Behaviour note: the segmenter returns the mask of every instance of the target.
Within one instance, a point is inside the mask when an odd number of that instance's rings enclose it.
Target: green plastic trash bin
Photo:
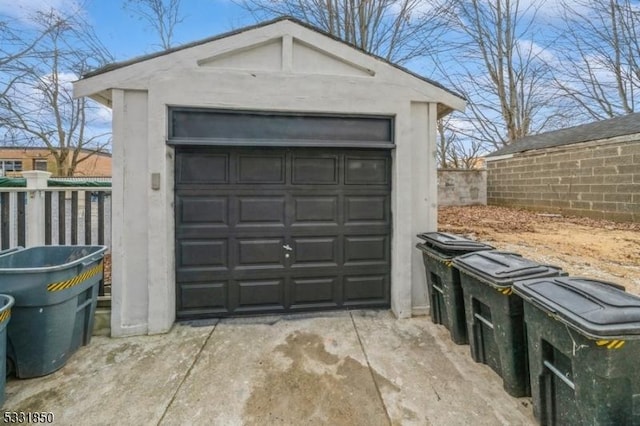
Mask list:
[[[460,270],[471,354],[474,361],[486,364],[502,377],[505,390],[512,396],[519,397],[530,395],[526,342],[523,321],[523,306],[522,299],[512,293],[512,283],[517,280],[553,276],[559,276],[561,268],[536,263],[517,254],[498,251],[481,251],[454,258],[453,263]]]
[[[430,316],[433,323],[443,325],[449,330],[452,341],[457,344],[467,344],[468,340],[463,297],[459,272],[452,262],[454,257],[476,251],[493,249],[492,246],[451,234],[438,232],[421,233],[417,237],[425,242],[415,245],[422,252],[426,275],[428,296],[430,303]]]
[[[640,298],[625,292],[622,287],[599,281],[580,278],[558,277],[515,282],[513,290],[524,299],[524,317],[527,329],[531,384],[534,414],[542,425],[640,425]]]
[[[14,298],[8,295],[0,294],[0,408],[4,404],[5,398],[6,368],[6,347],[7,339],[6,332],[7,326],[11,318],[11,309],[14,303]]]
[[[103,277],[103,255],[107,248],[103,246],[38,246],[0,255],[0,292],[14,297],[15,303],[12,313],[12,319],[7,329],[7,356],[18,378],[37,377],[51,373],[62,367],[73,353],[82,345],[88,344],[91,338],[99,284]]]

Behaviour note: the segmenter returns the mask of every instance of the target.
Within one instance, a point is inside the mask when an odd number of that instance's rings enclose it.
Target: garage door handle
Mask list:
[[[292,247],[287,244],[283,245],[283,248],[288,251],[292,251],[293,250]]]

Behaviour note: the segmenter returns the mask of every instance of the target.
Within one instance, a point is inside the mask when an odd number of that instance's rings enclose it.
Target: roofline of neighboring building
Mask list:
[[[561,152],[572,149],[576,149],[588,147],[603,146],[614,144],[627,143],[640,140],[640,132],[633,132],[627,134],[605,138],[594,139],[559,145],[549,146],[498,155],[488,155],[484,157],[487,162],[497,161],[506,159],[510,159],[520,155],[544,155],[548,153],[552,153]]]
[[[577,129],[587,129],[591,127],[601,126],[602,123],[633,119],[632,115],[640,120],[640,113],[632,113],[598,121],[591,122],[564,128],[528,136],[515,141],[511,144],[497,150],[484,157],[490,160],[493,156],[502,158],[503,156],[548,149],[553,148],[557,148],[584,143],[599,141],[606,141],[610,139],[640,134],[640,128],[634,131],[620,132],[611,131],[610,135],[605,135],[592,138],[582,138],[575,135],[572,138],[567,136],[567,140],[561,142],[537,146],[529,146],[524,143],[529,139],[537,139],[547,137],[552,137],[561,134],[567,133],[569,134]],[[520,144],[524,147],[519,148]]]
[[[298,19],[290,16],[282,16],[277,18],[241,28],[200,40],[178,46],[162,51],[140,56],[124,61],[109,64],[95,70],[89,72],[82,75],[81,79],[89,78],[138,63],[173,53],[182,50],[188,49],[246,32],[271,25],[283,21],[290,21],[346,45],[358,51],[417,78],[441,89],[465,101],[468,101],[464,96],[448,88],[436,81],[420,75],[406,68],[345,41],[336,36]]]
[[[15,150],[32,151],[39,150],[48,151],[52,150],[46,147],[30,146],[27,147],[23,146],[0,146],[0,150]],[[105,151],[97,151],[89,149],[84,148],[80,148],[80,151],[86,153],[91,153],[104,156],[112,157],[112,153]]]

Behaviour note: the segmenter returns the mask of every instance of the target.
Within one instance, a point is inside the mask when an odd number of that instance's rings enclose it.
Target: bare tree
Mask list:
[[[587,119],[594,120],[610,118],[636,111],[636,99],[640,90],[640,9],[637,1],[627,0],[574,0],[563,2],[563,21],[566,25],[562,29],[562,48],[558,49],[561,59],[558,63],[561,72],[555,81],[561,92],[565,96],[585,113]]]
[[[353,0],[234,0],[260,20],[271,17],[285,15],[294,17],[311,24],[357,47],[397,63],[404,63],[412,59],[431,53],[443,46],[438,42],[446,27],[440,18],[448,7],[421,0],[369,0],[365,1]]]
[[[438,167],[442,169],[472,169],[481,167],[481,156],[486,153],[485,144],[481,142],[483,141],[459,137],[466,133],[455,123],[459,122],[454,113],[442,119],[438,120],[438,140],[437,151]]]
[[[90,28],[77,17],[63,17],[54,11],[45,13],[37,13],[34,18],[34,24],[38,25],[43,36],[38,38],[35,43],[24,43],[32,47],[21,55],[16,55],[6,62],[2,78],[5,89],[0,96],[0,127],[5,129],[4,136],[23,146],[42,146],[48,148],[56,163],[56,174],[60,176],[71,176],[78,164],[90,158],[93,154],[103,151],[109,143],[108,130],[103,133],[98,132],[89,125],[96,119],[99,106],[88,99],[73,99],[71,83],[90,68],[113,60]]]
[[[544,51],[535,41],[539,36],[534,25],[540,4],[535,0],[525,5],[518,0],[451,0],[447,2],[451,7],[448,16],[448,22],[456,38],[451,42],[456,53],[450,61],[440,61],[441,74],[448,82],[469,99],[469,110],[466,117],[472,125],[472,131],[466,131],[466,139],[484,143],[499,148],[525,136],[535,133],[549,124],[549,120],[556,116],[557,111],[553,110],[555,94],[550,88],[552,79],[549,65],[542,55]]]
[[[13,65],[18,59],[22,59],[33,51],[35,47],[51,29],[47,28],[42,29],[29,37],[25,37],[25,32],[11,26],[11,20],[7,18],[0,21],[0,70],[4,72],[9,72],[14,70]]]
[[[451,158],[449,164],[449,168],[460,169],[477,169],[482,167],[482,156],[485,151],[484,144],[480,141],[474,140],[462,141],[460,138],[453,141],[450,151]]]
[[[165,50],[173,47],[175,27],[184,20],[180,12],[181,4],[181,0],[125,0],[124,7],[147,23],[157,34],[160,39],[160,46]]]
[[[442,118],[437,121],[438,138],[437,145],[437,158],[438,168],[443,169],[450,168],[449,161],[451,148],[455,137],[455,133],[448,132],[449,128],[448,118]]]

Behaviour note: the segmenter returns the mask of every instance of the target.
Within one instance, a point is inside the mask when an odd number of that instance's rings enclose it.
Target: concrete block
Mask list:
[[[590,190],[593,194],[593,192],[600,193],[612,193],[616,192],[617,188],[617,186],[612,184],[606,185],[602,184],[604,185],[591,185]]]
[[[599,167],[604,165],[604,159],[602,158],[592,158],[590,159],[580,160],[579,165],[580,168]]]
[[[592,208],[593,210],[602,211],[615,211],[617,210],[616,203],[610,202],[593,202],[592,204]]]
[[[543,171],[548,170],[552,170],[557,169],[559,168],[559,164],[554,162],[550,162],[542,164],[542,169]]]
[[[637,174],[639,173],[637,165],[619,165],[621,166],[617,166],[617,174]]]
[[[621,156],[617,156],[604,158],[604,164],[605,166],[612,165],[628,165],[633,163],[633,156],[631,155],[619,155]]]
[[[581,160],[586,159],[593,158],[593,150],[591,149],[581,149],[570,153],[570,160]]]
[[[608,184],[628,183],[632,183],[633,181],[633,175],[629,174],[626,174],[622,175],[607,175],[603,176],[603,183]]]
[[[580,175],[579,180],[581,184],[601,184],[604,182],[604,178],[601,174],[597,176],[581,176]]]
[[[620,146],[615,146],[611,147],[596,147],[594,150],[594,158],[599,157],[608,157],[617,156],[622,154],[622,151]]]
[[[587,192],[585,193],[581,193],[580,195],[580,199],[584,201],[605,201],[604,198],[605,195],[601,193],[591,193]]]
[[[616,191],[619,193],[640,193],[640,184],[619,184],[621,185],[617,185]]]
[[[640,154],[640,141],[635,141],[631,143],[621,146],[620,150],[620,154],[623,155]]]
[[[631,193],[608,193],[604,194],[600,194],[603,195],[603,200],[607,202],[627,203],[631,203],[633,199],[633,197]]]

